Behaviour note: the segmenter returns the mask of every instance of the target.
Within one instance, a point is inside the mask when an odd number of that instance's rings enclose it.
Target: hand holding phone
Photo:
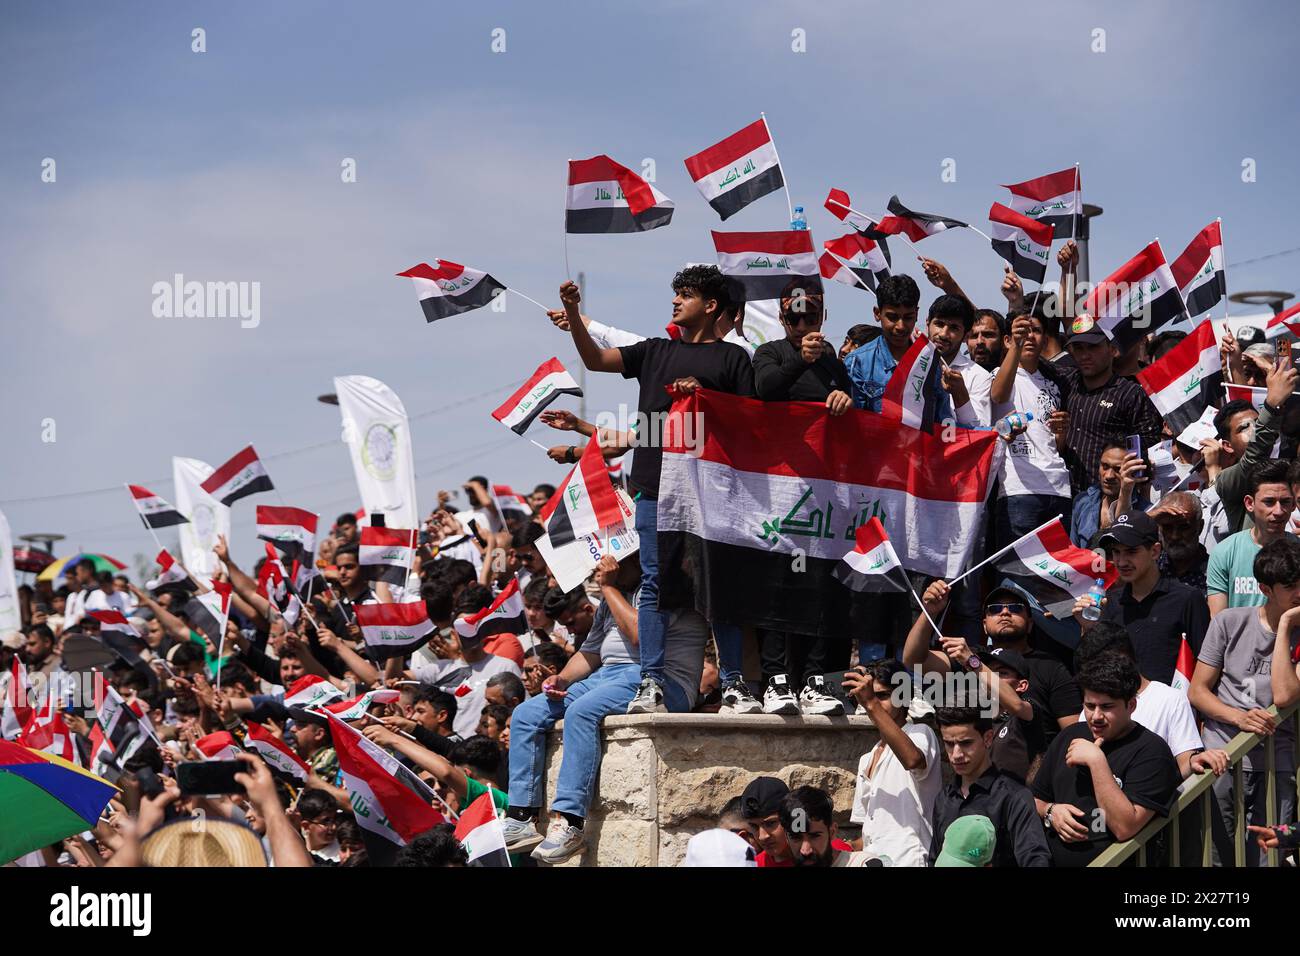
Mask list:
[[[244,787],[234,780],[235,775],[245,771],[245,765],[239,760],[213,760],[209,761],[187,761],[177,765],[176,774],[182,795],[210,796],[232,794],[244,794]]]

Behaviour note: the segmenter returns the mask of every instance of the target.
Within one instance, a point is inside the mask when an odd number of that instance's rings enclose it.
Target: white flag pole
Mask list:
[[[951,587],[975,571],[1000,557],[1011,550],[1022,541],[1037,534],[1059,520],[1059,516],[1055,516],[1030,532],[1022,536],[1007,546],[967,570],[957,577],[948,582]]]
[[[794,221],[792,201],[785,169],[780,160],[770,128],[766,120],[765,113],[761,112],[759,113],[772,146],[774,157],[781,172],[783,183],[783,188],[786,196],[790,222]]]
[[[853,269],[850,264],[827,247],[823,246],[824,250],[842,265],[849,269],[850,273],[859,285],[875,297],[876,293],[866,283]]]
[[[568,232],[567,228],[568,176],[573,161],[570,157],[566,165],[566,200],[564,205],[565,213],[563,228],[562,232],[565,264],[566,278],[572,282],[572,275],[569,263],[569,258],[567,244],[567,238]]]
[[[506,287],[506,291],[515,295],[535,305],[544,311],[549,313],[551,310],[538,301],[510,287]],[[566,245],[566,274],[568,270],[567,253],[567,242]]]
[[[1222,233],[1222,221],[1221,217],[1216,217],[1216,221],[1219,225],[1221,254],[1223,258],[1224,268],[1224,274],[1223,303],[1225,328],[1231,328],[1228,326],[1229,312],[1229,301],[1227,292],[1226,271],[1227,264],[1226,255],[1226,246],[1223,242]]]

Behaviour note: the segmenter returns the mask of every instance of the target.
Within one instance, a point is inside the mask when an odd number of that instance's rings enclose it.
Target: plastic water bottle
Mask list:
[[[1027,428],[1029,422],[1034,421],[1033,412],[1013,412],[996,422],[994,427],[1000,437],[1009,442]]]
[[[1101,616],[1101,602],[1104,597],[1104,579],[1097,578],[1088,593],[1088,597],[1092,600],[1091,604],[1082,609],[1081,614],[1084,619],[1090,621],[1098,621]]]
[[[808,227],[806,219],[804,207],[800,205],[794,207],[791,223],[791,230],[800,231],[806,231]]]

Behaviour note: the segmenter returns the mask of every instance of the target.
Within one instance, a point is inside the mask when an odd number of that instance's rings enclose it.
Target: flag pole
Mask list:
[[[1228,325],[1229,313],[1229,301],[1227,291],[1226,270],[1227,266],[1226,247],[1223,242],[1222,233],[1222,221],[1221,217],[1216,217],[1216,221],[1219,225],[1220,237],[1220,246],[1224,264],[1223,301],[1225,327],[1231,329]]]
[[[156,533],[156,530],[149,524],[144,515],[137,507],[137,513],[143,524],[150,534],[160,552],[166,549],[161,545],[161,542]],[[129,483],[124,482],[123,486],[128,491],[128,495],[132,497],[134,507],[134,497],[131,493]]]
[[[567,231],[568,191],[568,172],[571,168],[572,158],[569,158],[566,166],[566,191],[565,214],[563,230],[563,242],[566,278],[572,282],[572,275],[569,262],[569,257],[567,243],[568,229]]]
[[[548,447],[535,440],[530,438],[529,441],[533,444],[540,449],[544,451],[549,451]]]
[[[760,111],[760,117],[762,120],[772,145],[774,157],[781,172],[783,183],[783,187],[786,197],[790,222],[793,223],[794,218],[793,213],[793,206],[785,170],[779,158],[779,154],[776,149],[774,137],[773,137],[764,112]]]
[[[871,216],[861,212],[845,204],[833,199],[828,199],[827,201],[865,219],[879,226],[879,220]],[[905,233],[899,231],[896,235],[909,245],[910,248],[921,258],[925,258]]]
[[[908,584],[908,591],[916,601],[922,613],[933,629],[936,635],[942,638],[942,632],[939,626],[934,620],[929,613],[920,597],[916,593],[910,582],[906,575],[906,571],[904,569],[904,577]]]
[[[979,235],[988,243],[991,250],[993,241],[990,236],[971,224],[967,224],[967,228]],[[995,250],[994,253],[1000,260],[1006,262]],[[1050,244],[1049,246],[1049,255],[1050,253]]]
[[[824,250],[844,266],[849,269],[850,273],[859,285],[874,296],[875,298],[876,294],[852,268],[848,262],[827,247],[823,246]]]
[[[975,571],[995,560],[1011,550],[1019,543],[1027,538],[1035,535],[1055,522],[1059,521],[1059,516],[1054,516],[1043,524],[1017,539],[1010,544],[986,558],[949,582],[949,586],[953,586]]]
[[[538,301],[510,287],[506,287],[506,291],[515,295],[537,306],[545,312],[551,311],[544,305]],[[566,245],[566,274],[568,270],[567,253],[567,242]]]
[[[1179,296],[1182,309],[1182,316],[1187,318],[1190,322],[1186,300],[1181,289],[1177,284],[1176,278],[1174,281],[1174,287]],[[1164,257],[1163,249],[1159,244],[1160,240],[1157,236],[1153,241],[1158,247],[1162,257]],[[1166,266],[1170,265],[1166,259]]]

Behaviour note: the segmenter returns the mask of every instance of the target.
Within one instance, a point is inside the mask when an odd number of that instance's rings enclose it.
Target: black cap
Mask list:
[[[741,794],[741,813],[747,819],[758,819],[766,817],[778,811],[782,799],[789,794],[789,787],[778,778],[762,776],[752,781]]]
[[[1097,325],[1093,316],[1086,313],[1080,313],[1073,320],[1067,330],[1068,334],[1065,343],[1066,347],[1075,342],[1090,344],[1096,344],[1110,341],[1109,336]]]
[[[995,647],[988,650],[990,666],[1002,665],[1014,671],[1022,678],[1029,678],[1028,668],[1024,657],[1016,651],[1006,647]]]
[[[1000,595],[1013,598],[1017,601],[1024,603],[1032,610],[1034,603],[1033,598],[1024,588],[1010,581],[1004,581],[988,592],[984,602],[985,606],[994,601],[995,596]]]
[[[1235,338],[1239,348],[1243,351],[1252,345],[1266,343],[1266,334],[1263,329],[1253,325],[1244,325],[1239,327],[1235,334]]]
[[[1114,522],[1098,539],[1101,546],[1106,547],[1112,542],[1128,547],[1154,544],[1158,539],[1158,529],[1154,521],[1146,513],[1139,511],[1128,511],[1116,517]]]

